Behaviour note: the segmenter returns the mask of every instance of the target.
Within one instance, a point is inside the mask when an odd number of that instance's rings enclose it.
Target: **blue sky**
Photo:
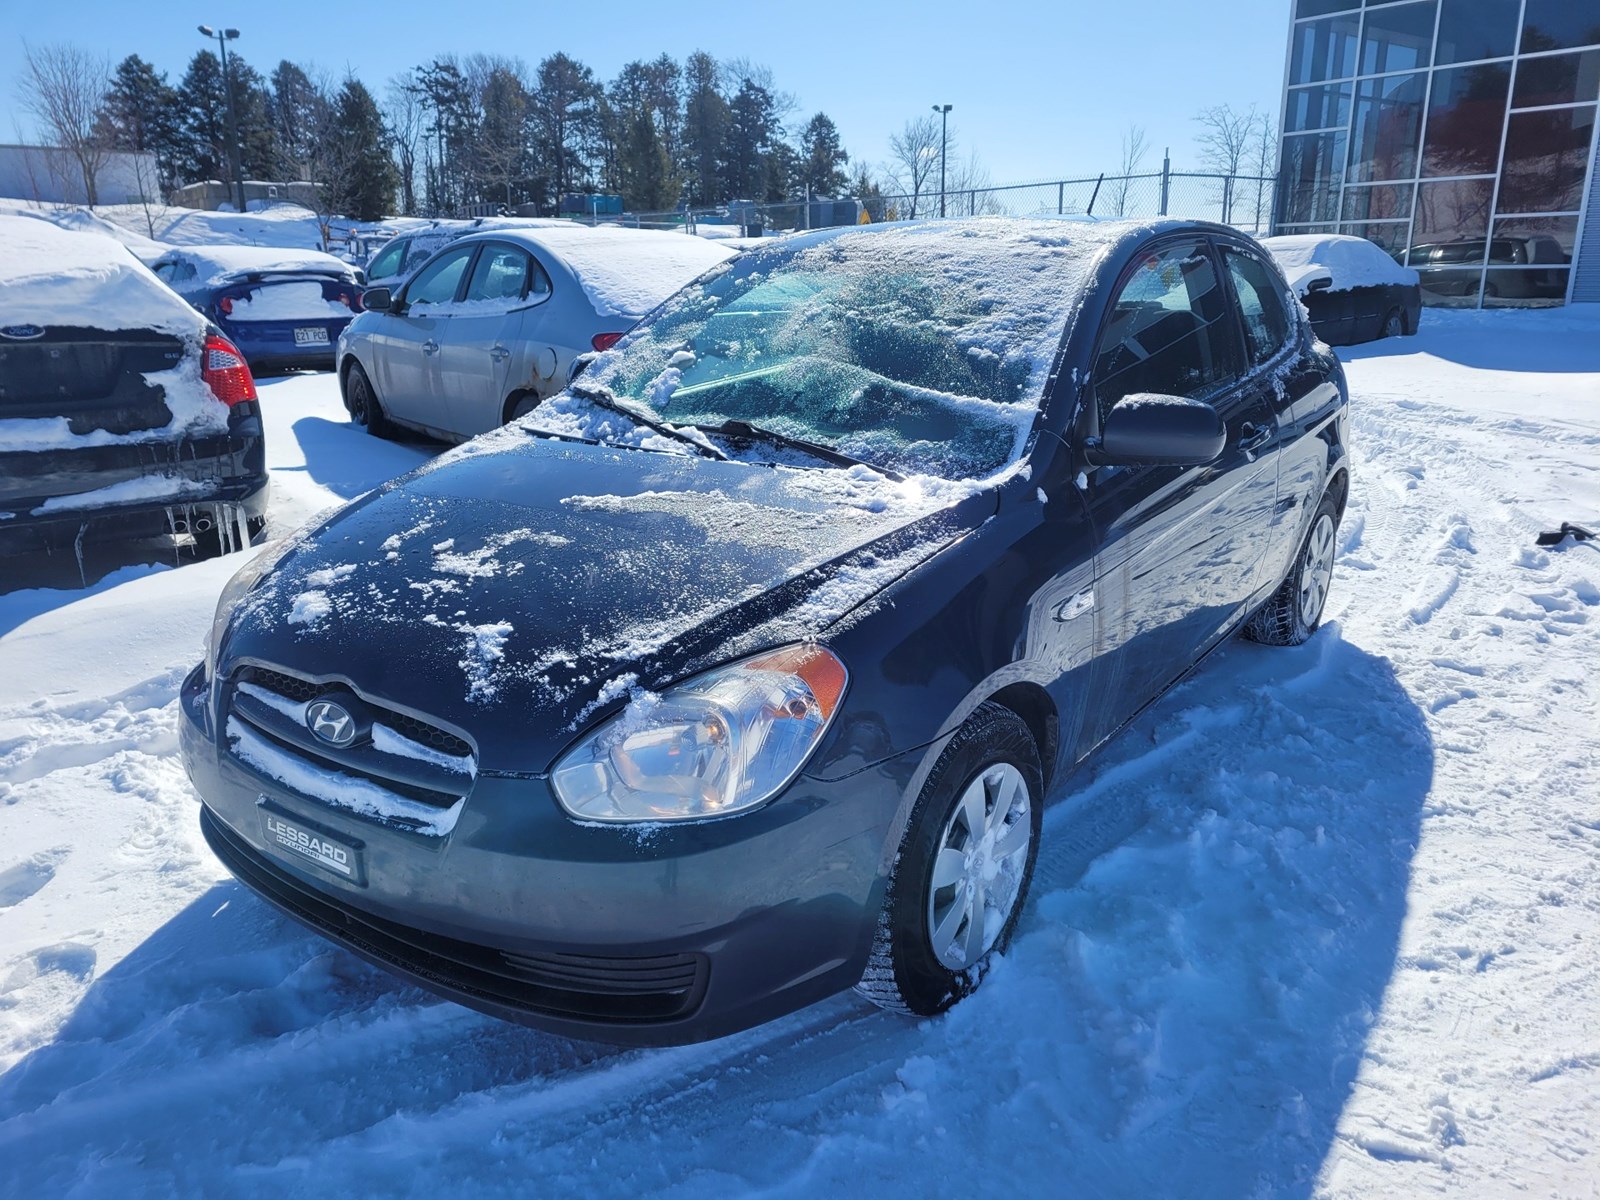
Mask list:
[[[606,3],[475,0],[460,4],[402,0],[359,6],[281,0],[258,5],[72,0],[23,7],[23,0],[0,0],[9,30],[0,43],[0,141],[14,140],[17,125],[30,129],[15,100],[24,37],[31,43],[71,42],[117,58],[138,52],[176,83],[192,53],[205,44],[195,25],[223,23],[241,28],[240,53],[263,73],[283,57],[357,74],[377,91],[390,76],[444,52],[518,55],[531,65],[561,49],[609,79],[628,60],[704,49],[719,58],[747,57],[772,67],[779,85],[797,95],[801,118],[820,108],[835,118],[851,155],[876,163],[887,157],[889,134],[936,103],[950,103],[962,153],[974,149],[996,183],[1116,170],[1121,135],[1131,121],[1145,126],[1157,166],[1162,148],[1171,145],[1175,168],[1195,163],[1193,114],[1219,102],[1276,109],[1283,72],[1290,0],[1131,0],[994,3],[925,0],[921,4],[833,3]]]

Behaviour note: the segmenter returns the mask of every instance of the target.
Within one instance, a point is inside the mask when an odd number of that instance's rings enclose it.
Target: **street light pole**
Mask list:
[[[953,106],[949,104],[931,106],[933,111],[941,115],[940,186],[940,218],[946,217],[946,160],[947,138],[947,117]]]
[[[199,32],[207,38],[217,40],[219,45],[226,103],[226,117],[228,129],[230,167],[237,193],[238,212],[243,213],[246,209],[246,202],[238,134],[238,128],[226,46],[227,42],[239,38],[239,30],[232,28],[216,29],[204,24],[197,26]]]

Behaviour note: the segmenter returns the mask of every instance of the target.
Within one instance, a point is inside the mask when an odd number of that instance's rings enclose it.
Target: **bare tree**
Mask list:
[[[777,126],[775,133],[781,137],[799,106],[795,93],[777,88],[775,74],[771,67],[754,61],[748,57],[742,56],[719,63],[719,72],[722,89],[730,98],[737,93],[742,82],[747,80],[766,91],[772,102],[772,108]]]
[[[167,210],[164,194],[161,187],[157,163],[154,155],[146,151],[133,151],[126,155],[131,162],[134,178],[138,191],[138,200],[142,207],[147,225],[147,236],[156,239],[156,223],[158,218],[164,218]]]
[[[1195,118],[1203,130],[1195,141],[1200,148],[1202,165],[1225,177],[1222,190],[1220,220],[1226,223],[1231,221],[1236,178],[1252,144],[1252,136],[1258,120],[1258,112],[1254,105],[1244,112],[1236,112],[1228,104],[1203,109]]]
[[[417,214],[416,175],[419,149],[424,136],[427,115],[423,96],[415,85],[412,73],[404,71],[389,80],[384,108],[385,125],[392,140],[401,182],[401,205],[403,214],[409,216]]]
[[[1276,123],[1267,112],[1257,113],[1257,120],[1252,133],[1250,155],[1248,162],[1249,169],[1256,177],[1254,184],[1254,230],[1259,233],[1265,228],[1271,217],[1272,189],[1277,173],[1279,141]]]
[[[98,176],[109,155],[109,146],[96,127],[110,78],[110,61],[105,55],[98,56],[66,43],[33,48],[24,41],[24,66],[18,86],[19,99],[23,108],[34,116],[43,130],[73,159],[81,179],[86,201],[91,206],[98,204]]]
[[[1145,128],[1136,124],[1130,124],[1122,137],[1118,176],[1109,190],[1107,198],[1114,216],[1126,216],[1132,181],[1131,177],[1138,174],[1148,150]]]
[[[941,152],[941,123],[930,115],[909,120],[902,130],[890,137],[890,160],[885,166],[886,190],[911,197],[911,211],[906,216],[915,220],[923,196],[931,178],[936,178]]]

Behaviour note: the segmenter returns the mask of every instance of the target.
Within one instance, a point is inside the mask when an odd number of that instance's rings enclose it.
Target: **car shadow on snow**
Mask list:
[[[332,421],[322,417],[306,416],[295,421],[292,428],[305,459],[305,467],[273,467],[274,473],[304,470],[312,480],[344,499],[350,499],[371,490],[374,479],[389,479],[405,474],[444,449],[447,445],[418,436],[401,441],[390,441],[371,436],[364,429],[349,422]]]
[[[1330,625],[1303,647],[1283,651],[1236,643],[1114,741],[1094,766],[1055,788],[1030,904],[1013,946],[977,994],[937,1021],[906,1022],[846,996],[714,1044],[661,1051],[621,1051],[539,1034],[436,1001],[292,925],[233,883],[214,885],[89,987],[62,1031],[0,1079],[0,1144],[25,1133],[30,1165],[12,1164],[21,1195],[75,1179],[86,1162],[125,1161],[125,1178],[166,1188],[229,1167],[241,1191],[308,1188],[470,1191],[525,1171],[587,1195],[637,1195],[673,1189],[813,1196],[821,1189],[937,1194],[1308,1196],[1332,1144],[1392,972],[1434,753],[1423,717],[1384,659],[1345,642]]]
[[[1496,310],[1470,311],[1426,309],[1415,336],[1385,339],[1337,349],[1340,360],[1347,362],[1424,354],[1469,368],[1492,371],[1533,372],[1544,374],[1600,373],[1600,320],[1588,314],[1573,315],[1566,310]]]
[[[171,536],[131,541],[85,542],[80,552],[71,545],[6,556],[4,572],[0,572],[0,637],[42,614],[142,576],[196,561],[193,547],[178,544]]]

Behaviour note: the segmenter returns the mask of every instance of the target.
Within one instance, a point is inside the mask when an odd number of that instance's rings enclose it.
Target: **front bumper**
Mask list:
[[[300,795],[219,748],[213,689],[197,667],[182,687],[180,738],[186,767],[203,800],[202,829],[217,855],[239,880],[288,914],[357,954],[440,995],[501,1018],[575,1037],[632,1044],[675,1044],[722,1036],[780,1016],[856,984],[865,966],[881,901],[883,847],[902,787],[891,770],[869,770],[833,784],[802,777],[780,798],[755,813],[719,822],[640,829],[582,825],[563,816],[543,779],[479,775],[451,832],[423,835]],[[361,868],[354,879],[337,877],[268,844],[262,812],[280,813],[298,825],[360,848]]]

